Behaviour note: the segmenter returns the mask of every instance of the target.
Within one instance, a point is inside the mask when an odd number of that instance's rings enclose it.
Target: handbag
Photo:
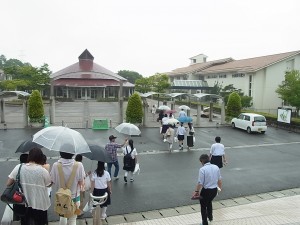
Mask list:
[[[9,205],[10,204],[18,204],[27,205],[27,203],[25,195],[23,193],[22,187],[20,183],[20,172],[22,165],[21,163],[15,180],[11,185],[7,186],[1,196],[1,200]]]
[[[139,174],[140,172],[140,168],[139,163],[136,163],[135,168],[133,174]]]

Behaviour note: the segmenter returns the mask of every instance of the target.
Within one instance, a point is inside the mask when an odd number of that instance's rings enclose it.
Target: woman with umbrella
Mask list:
[[[129,173],[130,175],[130,181],[133,182],[134,180],[133,176],[133,172],[135,168],[135,166],[137,162],[137,152],[136,147],[135,149],[133,145],[133,141],[134,140],[130,139],[127,146],[123,147],[123,151],[124,157],[128,154],[129,154],[133,163],[128,167],[125,164],[123,168],[125,171],[124,180],[126,184],[127,182],[127,177]],[[125,158],[124,159],[125,161]]]

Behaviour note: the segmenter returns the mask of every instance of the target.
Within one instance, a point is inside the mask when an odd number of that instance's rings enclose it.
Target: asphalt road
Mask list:
[[[286,131],[269,128],[266,134],[248,134],[243,131],[224,127],[222,128],[196,128],[196,142],[194,148],[190,151],[168,153],[167,144],[162,142],[158,132],[158,128],[150,128],[142,129],[142,137],[132,137],[139,154],[138,158],[141,166],[141,173],[135,179],[133,183],[124,184],[122,177],[124,172],[120,171],[121,180],[113,181],[112,205],[108,208],[108,215],[114,215],[187,205],[196,203],[189,199],[195,186],[200,164],[198,159],[200,154],[209,152],[210,146],[214,141],[216,135],[223,137],[221,142],[226,146],[226,153],[229,164],[221,170],[224,184],[222,193],[216,198],[224,199],[292,188],[300,187],[300,162],[299,134],[291,133]],[[2,184],[1,191],[4,189],[7,176],[18,162],[17,160],[18,154],[14,153],[19,144],[23,141],[30,138],[37,130],[33,129],[15,129],[11,130],[0,130],[0,155],[1,171],[0,180]],[[81,129],[79,130],[89,143],[104,145],[110,134],[118,135],[117,142],[122,143],[125,137],[117,133],[114,129],[103,131],[98,131]],[[95,169],[96,163],[84,158],[84,166],[87,171]],[[49,160],[50,165],[57,159],[58,153],[45,150],[46,156],[55,158]],[[49,210],[49,220],[56,220],[57,216],[53,212],[52,206]],[[0,206],[0,215],[2,215],[5,206],[3,202]]]

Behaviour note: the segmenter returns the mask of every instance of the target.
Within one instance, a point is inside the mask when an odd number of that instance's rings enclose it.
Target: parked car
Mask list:
[[[264,134],[266,132],[267,128],[266,122],[266,118],[262,115],[257,114],[253,113],[242,113],[236,118],[234,118],[231,120],[231,124],[233,128],[239,128],[245,130],[249,133],[255,132],[259,132]]]
[[[209,118],[210,108],[211,107],[207,107],[203,108],[203,110],[201,112],[201,117],[204,118]],[[218,117],[217,116],[213,114],[212,116],[214,117]]]

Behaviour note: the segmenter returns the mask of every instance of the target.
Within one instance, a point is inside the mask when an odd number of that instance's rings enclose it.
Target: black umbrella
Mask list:
[[[29,152],[31,149],[35,148],[39,148],[43,147],[38,144],[34,142],[33,143],[31,139],[29,140],[24,141],[17,149],[16,152],[17,154],[18,152],[21,153]]]
[[[103,146],[95,145],[89,145],[90,151],[92,152],[82,153],[81,154],[81,155],[92,160],[100,161],[105,162],[110,162],[110,157],[107,153],[104,147]]]

